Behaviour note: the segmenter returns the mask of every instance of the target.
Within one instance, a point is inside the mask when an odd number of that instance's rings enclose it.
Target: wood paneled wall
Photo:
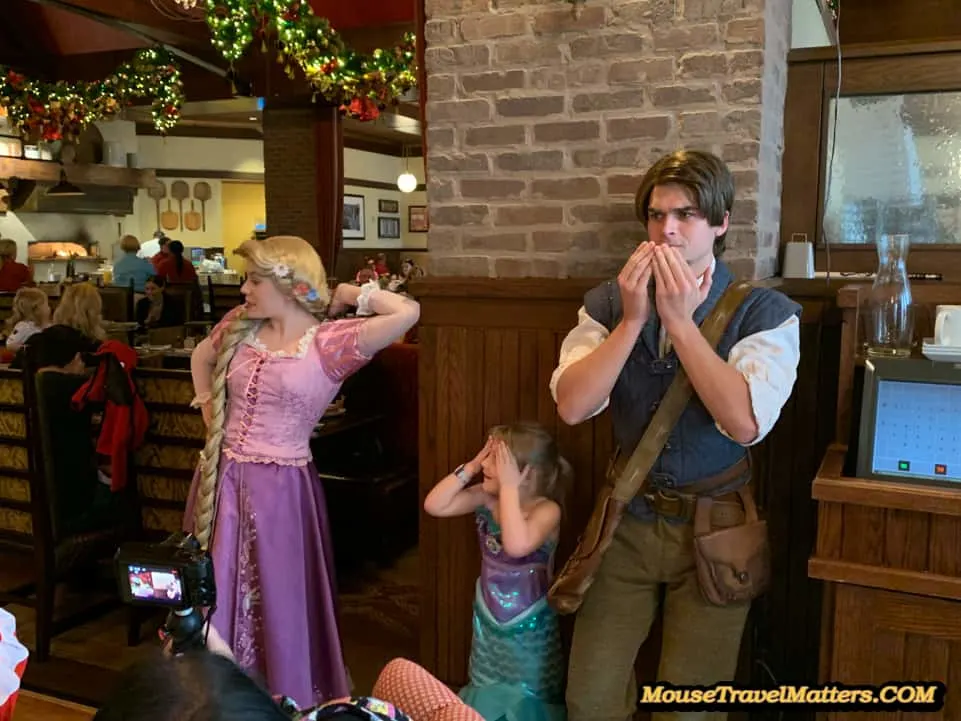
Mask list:
[[[555,431],[562,451],[575,468],[575,487],[567,504],[558,565],[568,556],[589,514],[613,446],[608,414],[573,428],[560,421],[548,387],[563,337],[574,325],[583,294],[595,280],[430,279],[416,282],[412,290],[422,304],[420,335],[420,482],[422,499],[438,480],[479,451],[487,428],[494,424],[522,419],[535,419]],[[759,498],[769,518],[774,546],[775,583],[770,593],[754,605],[740,677],[758,684],[816,680],[820,597],[818,585],[807,579],[806,565],[814,544],[816,512],[809,490],[824,451],[833,436],[840,331],[832,300],[837,289],[820,281],[793,281],[783,289],[803,303],[802,358],[798,384],[775,429],[755,453]],[[456,686],[466,682],[471,635],[471,602],[480,564],[473,519],[437,519],[422,517],[420,543],[422,586],[422,662],[444,681]]]
[[[961,19],[956,0],[912,0],[908,2],[901,0],[843,0],[839,29],[842,44],[896,42],[915,42],[946,38],[961,38]]]

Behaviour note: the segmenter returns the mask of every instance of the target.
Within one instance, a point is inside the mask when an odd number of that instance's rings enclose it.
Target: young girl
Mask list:
[[[565,718],[563,681],[565,668],[556,616],[545,599],[549,588],[561,514],[561,499],[571,476],[569,464],[559,456],[555,442],[546,430],[533,422],[494,427],[485,446],[476,457],[439,482],[425,499],[425,512],[441,518],[475,513],[482,560],[481,574],[476,585],[469,684],[460,693],[461,698],[480,713],[486,721],[561,721]],[[481,474],[483,480],[476,485],[471,482]]]
[[[11,331],[6,340],[6,347],[8,351],[15,352],[20,349],[29,338],[49,326],[51,313],[47,294],[36,288],[21,288],[17,292],[12,305],[12,314],[7,322]]]
[[[242,667],[261,676],[272,693],[290,697],[303,707],[350,694],[335,617],[334,574],[325,503],[309,449],[310,434],[344,380],[383,348],[401,336],[419,319],[419,306],[407,298],[369,286],[339,285],[327,310],[333,316],[354,305],[363,318],[321,323],[312,314],[325,308],[329,299],[325,271],[317,254],[306,241],[292,236],[246,241],[236,252],[246,261],[247,279],[241,289],[246,304],[230,312],[193,352],[191,362],[196,398],[208,427],[208,437],[188,500],[185,525],[212,554],[218,599],[210,621]]]

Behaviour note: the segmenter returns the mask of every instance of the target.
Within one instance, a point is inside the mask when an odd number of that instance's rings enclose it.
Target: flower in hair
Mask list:
[[[290,269],[287,265],[281,264],[275,264],[272,268],[272,273],[275,277],[280,278],[287,278],[291,273]]]
[[[316,289],[311,288],[308,292],[306,296],[309,302],[316,302],[319,298],[319,294]]]
[[[295,284],[293,288],[294,294],[298,296],[307,296],[311,289],[309,285],[305,282],[302,281]]]

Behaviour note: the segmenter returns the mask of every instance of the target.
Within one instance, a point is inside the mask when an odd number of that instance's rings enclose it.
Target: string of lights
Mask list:
[[[88,123],[111,118],[136,99],[150,99],[153,124],[162,133],[172,128],[179,120],[184,94],[180,71],[169,53],[161,48],[150,48],[138,52],[132,61],[121,65],[108,77],[100,81],[71,83],[63,81],[52,83],[33,80],[4,66],[0,66],[0,108],[5,109],[11,123],[26,139],[49,141],[75,141]]]
[[[401,96],[416,85],[415,34],[407,32],[398,45],[390,49],[378,49],[369,55],[360,54],[349,48],[327,19],[316,16],[307,0],[206,0],[207,20],[215,47],[231,65],[241,58],[256,38],[260,37],[262,49],[266,52],[268,37],[275,37],[278,58],[290,78],[295,76],[294,68],[299,67],[314,90],[315,96],[340,107],[345,115],[362,120],[374,120],[382,109],[397,102]]]

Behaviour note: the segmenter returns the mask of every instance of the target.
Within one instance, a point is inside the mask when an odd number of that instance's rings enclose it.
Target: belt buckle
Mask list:
[[[681,519],[689,520],[691,516],[690,509],[689,499],[677,491],[659,488],[655,491],[645,494],[645,499],[653,510],[659,515]]]

